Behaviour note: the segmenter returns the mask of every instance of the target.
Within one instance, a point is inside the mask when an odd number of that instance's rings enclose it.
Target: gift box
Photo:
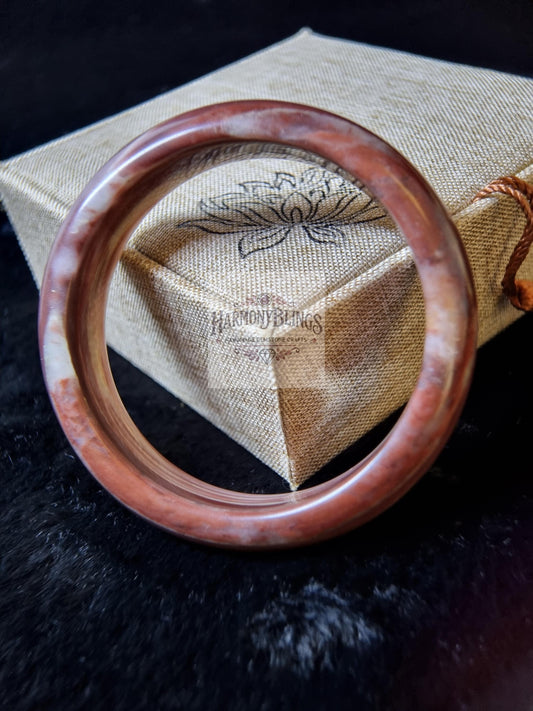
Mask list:
[[[112,284],[107,315],[108,344],[227,433],[297,488],[322,466],[407,401],[420,369],[424,332],[424,306],[410,249],[382,207],[364,189],[334,166],[277,146],[255,144],[200,152],[191,159],[206,169],[163,199],[140,224],[128,243]],[[240,99],[275,99],[303,103],[338,113],[374,131],[401,151],[429,181],[455,220],[472,266],[480,313],[480,346],[520,316],[503,295],[500,284],[507,262],[523,230],[524,217],[512,199],[496,197],[471,203],[478,191],[500,175],[513,175],[532,182],[533,81],[488,70],[458,65],[316,35],[307,29],[284,42],[140,106],[3,163],[0,170],[0,192],[36,281],[40,284],[50,246],[71,205],[93,174],[123,145],[149,127],[176,114],[210,103]],[[525,263],[522,275],[533,277],[533,267]]]

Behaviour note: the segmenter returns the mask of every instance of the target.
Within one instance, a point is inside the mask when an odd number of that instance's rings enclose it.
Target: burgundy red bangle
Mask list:
[[[341,534],[363,523],[396,501],[430,466],[446,442],[459,416],[471,379],[476,346],[477,318],[472,278],[460,240],[448,214],[427,183],[405,158],[380,138],[348,120],[311,107],[272,101],[242,101],[204,107],[171,119],[147,131],[114,156],[89,183],[67,217],[51,251],[41,290],[39,333],[44,376],[55,411],[70,442],[88,469],[123,504],[157,525],[189,539],[222,546],[265,548],[303,545]],[[195,479],[164,458],[139,432],[121,402],[110,371],[105,340],[105,310],[110,280],[128,237],[150,209],[181,181],[175,162],[203,148],[251,141],[274,143],[298,148],[334,163],[361,182],[388,209],[412,249],[422,286],[426,311],[426,329],[423,364],[414,392],[392,431],[368,457],[334,479],[300,492],[272,495],[254,495],[225,490]]]

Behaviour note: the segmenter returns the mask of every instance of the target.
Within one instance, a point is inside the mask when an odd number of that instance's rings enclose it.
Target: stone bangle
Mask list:
[[[89,183],[69,213],[52,248],[42,285],[39,318],[39,336],[44,377],[54,408],[68,439],[88,469],[123,504],[157,525],[189,539],[222,546],[262,548],[295,546],[323,540],[353,529],[395,502],[428,469],[446,442],[459,416],[471,379],[476,346],[477,316],[471,273],[455,227],[435,194],[409,162],[380,138],[348,120],[311,107],[272,101],[242,101],[204,107],[171,119],[147,131],[115,155]],[[137,430],[118,395],[110,370],[105,339],[105,312],[110,279],[128,238],[147,212],[183,179],[176,162],[195,155],[202,148],[259,142],[292,147],[334,163],[359,181],[388,209],[411,247],[422,284],[426,311],[426,328],[423,363],[415,389],[400,418],[382,443],[365,459],[332,480],[298,492],[273,495],[256,495],[230,491],[197,480],[166,460]],[[207,168],[205,162],[190,160],[195,173]]]

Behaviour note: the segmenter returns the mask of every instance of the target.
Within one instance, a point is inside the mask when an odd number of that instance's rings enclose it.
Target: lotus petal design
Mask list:
[[[365,223],[385,218],[387,214],[379,203],[358,186],[331,172],[317,168],[309,168],[298,176],[288,172],[276,172],[272,181],[248,181],[239,183],[236,190],[200,202],[200,209],[205,217],[181,223],[178,227],[194,227],[208,233],[221,234],[236,234],[239,238],[238,246],[241,257],[247,257],[255,252],[272,248],[288,239],[308,239],[317,244],[338,244],[345,239],[346,233],[341,227],[357,223]]]

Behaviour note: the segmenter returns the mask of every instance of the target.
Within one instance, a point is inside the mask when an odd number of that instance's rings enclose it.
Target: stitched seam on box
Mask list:
[[[317,39],[340,43],[350,46],[356,45],[385,53],[391,55],[390,60],[392,64],[394,61],[394,57],[404,57],[410,59],[419,59],[427,63],[434,63],[436,70],[445,67],[449,67],[455,69],[460,69],[469,70],[498,77],[517,77],[521,79],[531,79],[531,76],[527,74],[520,74],[495,69],[481,65],[470,64],[458,61],[453,61],[424,54],[420,54],[390,47],[363,42],[321,33],[311,30],[310,36]]]

